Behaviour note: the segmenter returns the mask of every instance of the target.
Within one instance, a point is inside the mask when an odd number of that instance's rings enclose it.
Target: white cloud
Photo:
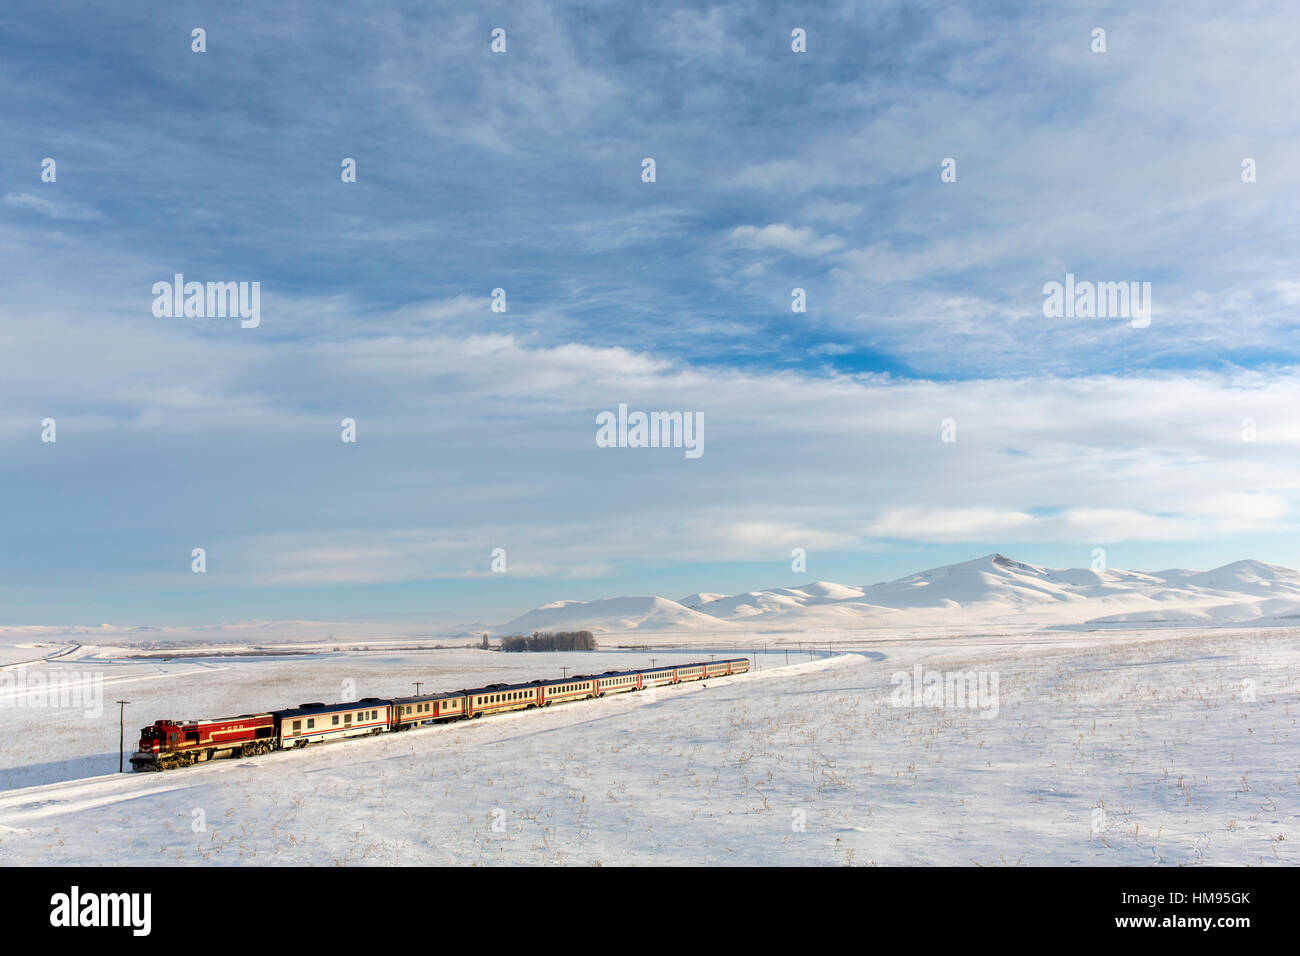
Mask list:
[[[1025,527],[1034,523],[1033,516],[1023,512],[985,508],[914,508],[888,509],[867,526],[866,534],[872,537],[891,538],[914,541],[952,542],[957,541],[984,541],[1001,538],[1011,540],[1017,538]]]
[[[760,228],[748,225],[735,227],[730,234],[731,240],[737,244],[754,248],[773,248],[801,256],[822,256],[836,251],[844,245],[843,240],[834,236],[819,236],[809,227],[795,228],[783,223],[766,225]]]
[[[6,205],[27,209],[53,219],[75,221],[92,221],[104,218],[101,211],[88,205],[61,197],[43,196],[25,192],[10,192],[5,195],[3,200]]]

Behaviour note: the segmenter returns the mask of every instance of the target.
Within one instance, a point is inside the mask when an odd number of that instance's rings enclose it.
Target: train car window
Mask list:
[[[314,729],[315,723],[314,717],[307,720],[307,729]]]
[[[339,722],[339,717],[337,714],[332,716],[332,725],[337,726]]]

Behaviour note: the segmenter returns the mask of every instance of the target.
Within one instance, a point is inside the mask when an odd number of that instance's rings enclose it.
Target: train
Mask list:
[[[368,697],[342,703],[309,702],[290,708],[218,719],[160,720],[142,729],[131,763],[134,771],[162,771],[227,757],[245,758],[342,739],[405,731],[416,726],[480,718],[484,715],[543,708],[557,704],[640,691],[650,688],[746,673],[751,667],[747,657],[638,670],[620,671],[511,684],[498,683],[477,688],[393,698]]]

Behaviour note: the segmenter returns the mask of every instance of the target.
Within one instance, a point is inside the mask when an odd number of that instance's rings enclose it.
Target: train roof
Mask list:
[[[504,691],[525,690],[532,690],[551,682],[540,680],[519,683],[496,683],[476,688],[463,689],[457,693],[461,695],[490,694]]]
[[[163,724],[180,727],[189,727],[201,724],[227,723],[240,720],[260,719],[273,717],[274,712],[267,712],[256,714],[242,714],[234,717],[214,718],[196,718],[181,720],[166,718],[156,720],[152,726]]]
[[[520,690],[532,690],[539,686],[550,686],[613,677],[626,676],[713,664],[748,662],[748,658],[742,657],[684,663],[637,669],[609,671],[599,674],[577,674],[559,678],[535,680],[517,683],[497,683],[474,688],[426,694],[388,698],[364,698],[357,701],[335,704],[317,703],[303,704],[298,707],[269,712],[277,716],[296,714],[302,715],[361,709],[374,705],[405,704]]]
[[[394,704],[406,704],[424,702],[428,702],[453,698],[459,698],[463,696],[465,692],[457,690],[447,692],[396,697],[391,699]]]
[[[392,703],[392,699],[370,698],[364,698],[356,701],[331,704],[317,702],[302,704],[297,707],[284,709],[272,712],[277,716],[282,718],[287,715],[308,715],[370,708],[376,705],[387,706]]]

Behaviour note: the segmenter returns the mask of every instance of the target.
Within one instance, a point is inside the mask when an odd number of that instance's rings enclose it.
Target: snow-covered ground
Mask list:
[[[128,748],[139,727],[159,717],[221,716],[309,701],[407,692],[537,676],[706,658],[709,650],[510,655],[468,649],[163,660],[121,659],[103,648],[81,647],[52,663],[0,671],[0,825],[0,863],[367,864],[1120,864],[1300,864],[1300,629],[1096,632],[934,630],[872,636],[815,657],[798,653],[798,636],[773,644],[750,675],[435,728],[157,774],[117,774],[117,698],[128,698]],[[984,694],[969,705],[901,706],[914,677],[970,673]],[[103,709],[32,704],[36,672],[100,686]]]

